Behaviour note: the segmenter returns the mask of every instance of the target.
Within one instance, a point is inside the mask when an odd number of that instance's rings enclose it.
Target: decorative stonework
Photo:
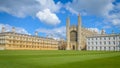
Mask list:
[[[86,49],[86,38],[88,36],[97,34],[97,32],[93,32],[81,27],[82,26],[81,18],[80,15],[78,15],[78,26],[70,26],[70,20],[68,16],[67,20],[66,20],[66,37],[67,37],[66,41],[67,41],[67,48],[66,48],[67,50],[83,50]],[[77,39],[76,38],[77,38]],[[75,39],[76,39],[76,40]]]

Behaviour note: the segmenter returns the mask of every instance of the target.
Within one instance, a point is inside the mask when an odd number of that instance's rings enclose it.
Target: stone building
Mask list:
[[[25,34],[15,33],[15,29],[13,26],[12,31],[13,32],[5,32],[5,28],[3,27],[1,32],[0,35],[0,50],[58,50],[58,41],[54,39],[51,38],[39,37],[37,32],[35,32],[35,35],[29,35]]]
[[[87,38],[87,43],[86,41],[87,45],[87,50],[92,50],[105,51],[120,51],[120,34],[103,34],[103,33],[99,35],[89,36]]]
[[[66,41],[61,39],[60,41],[59,39],[59,44],[58,49],[61,50],[66,50]]]
[[[78,15],[78,26],[70,26],[70,18],[68,17],[66,21],[66,36],[67,48],[65,49],[70,50],[85,50],[86,48],[86,37],[88,36],[97,34],[97,32],[88,30],[87,28],[82,28],[81,25],[82,27],[82,23],[80,15]]]

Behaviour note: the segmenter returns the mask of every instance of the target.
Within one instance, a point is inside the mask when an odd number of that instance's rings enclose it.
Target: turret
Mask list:
[[[67,46],[67,50],[70,50],[70,30],[69,32],[70,24],[70,20],[69,16],[66,20],[66,34]]]
[[[5,32],[5,27],[2,27],[1,33],[2,31],[2,33]]]
[[[104,33],[105,35],[105,30],[103,28],[101,31],[102,36]]]
[[[81,18],[79,13],[78,18],[78,40],[77,38],[78,42],[78,44],[77,42],[78,46],[77,48],[79,49],[77,50],[81,50]]]
[[[38,36],[38,31],[35,31],[35,36]]]

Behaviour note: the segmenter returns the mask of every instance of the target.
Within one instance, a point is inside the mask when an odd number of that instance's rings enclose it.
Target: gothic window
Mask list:
[[[77,41],[77,32],[75,31],[71,31],[70,34],[70,41]]]

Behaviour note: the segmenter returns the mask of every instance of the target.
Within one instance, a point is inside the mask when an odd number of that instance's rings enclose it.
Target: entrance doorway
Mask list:
[[[74,46],[73,44],[72,49],[75,50],[75,45]]]

